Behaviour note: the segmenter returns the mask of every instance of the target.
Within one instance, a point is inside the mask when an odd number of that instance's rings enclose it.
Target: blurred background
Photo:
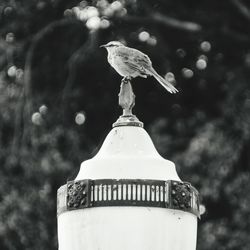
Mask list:
[[[202,209],[204,213],[199,224],[197,250],[250,250],[250,244],[250,92],[250,3],[246,0],[119,0],[115,1],[99,0],[90,1],[42,0],[2,0],[0,5],[0,179],[0,250],[57,250],[56,213],[56,192],[59,187],[76,176],[81,162],[94,156],[114,122],[122,112],[117,104],[121,77],[106,63],[107,52],[99,46],[112,40],[118,40],[149,55],[156,70],[180,89],[178,94],[172,95],[163,89],[153,78],[132,80],[136,99],[135,113],[144,124],[156,147],[162,156],[175,162],[177,170],[182,180],[189,181],[199,190],[202,197]]]

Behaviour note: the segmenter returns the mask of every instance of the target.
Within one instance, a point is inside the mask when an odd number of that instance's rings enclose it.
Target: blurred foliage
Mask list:
[[[190,182],[201,192],[204,214],[199,224],[197,250],[225,249],[230,250],[248,250],[250,246],[250,209],[250,107],[250,37],[249,33],[250,5],[246,0],[188,0],[159,0],[155,1],[127,0],[112,1],[102,0],[88,1],[42,0],[19,1],[15,0],[1,0],[0,7],[0,164],[0,249],[19,250],[57,249],[56,224],[56,192],[59,187],[76,175],[81,161],[93,156],[120,113],[117,103],[120,78],[106,62],[106,52],[98,46],[112,40],[119,40],[148,54],[158,72],[174,83],[180,91],[178,95],[170,95],[152,79],[135,79],[133,83],[136,100],[135,114],[143,121],[157,148],[162,155],[174,161],[181,178]]]

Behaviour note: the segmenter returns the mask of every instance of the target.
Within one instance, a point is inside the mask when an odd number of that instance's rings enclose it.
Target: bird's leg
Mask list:
[[[131,77],[127,76],[125,76],[124,78],[123,76],[122,83],[126,83],[124,84],[130,83],[131,79]]]
[[[130,82],[132,78],[128,77],[124,77],[121,82],[121,84],[119,96],[119,104],[123,109],[123,116],[133,116],[132,111],[133,106],[134,108],[135,102],[135,96]]]

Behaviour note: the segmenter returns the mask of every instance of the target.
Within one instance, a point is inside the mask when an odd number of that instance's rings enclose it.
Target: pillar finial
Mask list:
[[[121,82],[119,97],[119,104],[122,108],[123,109],[123,113],[113,125],[113,127],[124,126],[132,126],[143,127],[143,123],[139,121],[139,120],[136,116],[132,114],[132,110],[135,105],[135,95],[133,91],[131,83],[131,79],[127,77],[124,77]]]

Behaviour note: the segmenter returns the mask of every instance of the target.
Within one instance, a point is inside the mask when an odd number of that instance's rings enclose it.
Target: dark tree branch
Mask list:
[[[243,17],[245,17],[249,22],[250,20],[250,11],[247,6],[243,3],[242,2],[241,0],[231,0],[232,4],[236,7]]]
[[[13,144],[13,148],[19,146],[19,143],[26,144],[30,137],[31,131],[31,126],[32,104],[32,81],[33,79],[32,68],[34,60],[34,55],[37,48],[40,42],[48,35],[54,32],[56,28],[67,25],[70,21],[66,19],[57,20],[51,23],[42,29],[37,33],[36,33],[32,39],[31,44],[27,53],[24,70],[24,88],[21,94],[20,93],[20,98],[23,100],[21,104],[17,109],[17,114],[15,124],[16,122],[15,130],[15,134],[20,134],[19,137],[15,135],[15,140]],[[20,132],[20,128],[22,128],[22,135]]]
[[[76,75],[77,71],[77,64],[81,63],[88,60],[93,53],[96,48],[97,48],[98,30],[89,33],[89,37],[87,41],[79,48],[72,54],[68,60],[68,66],[69,72],[64,89],[63,88],[62,98],[62,102],[66,104],[66,100],[68,97],[70,88],[72,87],[75,80]]]
[[[174,28],[191,32],[196,32],[201,31],[202,28],[201,25],[193,22],[186,21],[182,21],[156,12],[157,13],[152,14],[151,17],[153,20],[154,21],[162,24],[166,26]]]
[[[192,22],[187,21],[183,21],[164,15],[160,13],[157,12],[152,14],[148,17],[131,16],[127,15],[123,17],[115,17],[115,19],[122,21],[133,23],[137,23],[141,24],[142,23],[150,25],[151,24],[159,24],[163,25],[167,27],[176,29],[189,32],[198,32],[202,30],[202,26],[199,24]]]
[[[241,33],[226,26],[225,26],[220,29],[220,33],[226,36],[227,38],[235,40],[236,42],[243,43],[249,43],[250,41],[250,37],[248,35]]]

